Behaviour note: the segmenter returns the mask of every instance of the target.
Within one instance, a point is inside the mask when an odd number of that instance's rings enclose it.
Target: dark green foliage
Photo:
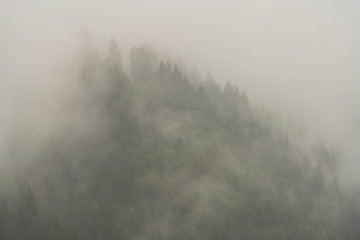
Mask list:
[[[17,239],[16,238],[15,231],[15,225],[14,227],[15,221],[14,216],[13,216],[11,211],[5,199],[1,198],[0,203],[0,239],[9,240]]]
[[[247,94],[228,82],[222,90],[210,75],[195,87],[180,68],[161,61],[156,71],[155,59],[149,50],[143,47],[133,48],[130,53],[131,79],[122,70],[120,53],[115,40],[111,40],[105,61],[85,60],[81,77],[82,87],[81,96],[74,96],[71,103],[80,106],[67,114],[82,122],[80,127],[73,121],[51,137],[36,156],[34,164],[28,167],[17,179],[27,183],[26,187],[20,187],[18,195],[7,194],[15,201],[0,201],[0,239],[108,240],[121,239],[257,239],[269,240],[312,239],[320,240],[357,239],[360,235],[358,230],[360,202],[357,195],[349,199],[341,192],[337,178],[329,182],[323,174],[324,165],[328,166],[333,158],[328,150],[323,147],[317,149],[310,157],[298,147],[289,143],[289,139],[272,127],[271,115],[250,105]],[[88,46],[86,57],[92,51]],[[318,164],[313,168],[310,161]]]

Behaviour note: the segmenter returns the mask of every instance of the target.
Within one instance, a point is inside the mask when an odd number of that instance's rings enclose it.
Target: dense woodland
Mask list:
[[[217,240],[221,239],[272,240],[339,240],[360,238],[360,193],[344,193],[336,177],[336,156],[323,143],[309,151],[297,145],[282,128],[277,115],[265,109],[251,104],[245,91],[228,82],[222,87],[208,74],[204,79],[188,70],[155,56],[148,48],[140,46],[131,49],[129,59],[129,67],[125,72],[116,40],[111,40],[106,56],[100,57],[90,43],[85,43],[81,51],[81,64],[74,92],[67,101],[66,111],[67,121],[45,141],[27,166],[16,171],[3,181],[0,197],[0,240],[60,240],[170,239]]]

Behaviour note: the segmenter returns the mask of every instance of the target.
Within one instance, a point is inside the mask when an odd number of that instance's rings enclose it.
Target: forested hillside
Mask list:
[[[343,192],[336,177],[335,161],[329,149],[322,145],[312,154],[297,145],[282,128],[277,116],[266,109],[253,106],[245,91],[229,82],[222,87],[209,75],[203,79],[165,60],[159,60],[147,47],[134,47],[130,52],[129,69],[125,72],[122,57],[115,40],[110,40],[108,54],[102,58],[95,54],[95,49],[85,44],[82,49],[81,65],[73,93],[64,103],[64,121],[44,143],[26,168],[17,171],[3,182],[0,200],[0,240],[61,240],[170,239],[217,240],[221,239],[272,240],[323,240],[360,239],[360,196],[356,193],[350,195]]]

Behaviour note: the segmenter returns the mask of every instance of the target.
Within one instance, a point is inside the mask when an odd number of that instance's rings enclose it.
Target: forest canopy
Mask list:
[[[204,78],[190,74],[190,70],[181,67],[167,59],[161,59],[146,46],[136,46],[131,49],[129,59],[129,70],[124,70],[123,57],[115,39],[111,39],[105,56],[99,56],[89,40],[85,39],[81,50],[81,62],[78,73],[76,88],[64,104],[67,122],[51,134],[34,156],[27,156],[33,160],[26,167],[17,169],[15,174],[3,178],[0,194],[0,240],[49,239],[59,240],[146,239],[233,239],[322,240],[358,239],[360,232],[358,225],[360,217],[360,196],[357,191],[345,194],[337,177],[337,164],[341,154],[321,142],[308,149],[303,147],[285,131],[277,114],[263,107],[254,106],[243,88],[227,81],[223,87],[208,73]]]

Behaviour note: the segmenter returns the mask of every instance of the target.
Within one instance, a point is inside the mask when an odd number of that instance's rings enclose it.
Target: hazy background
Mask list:
[[[77,62],[81,31],[86,28],[91,32],[99,49],[106,49],[108,40],[113,36],[118,40],[124,61],[131,46],[145,43],[157,50],[170,55],[179,56],[189,65],[197,65],[202,75],[210,70],[217,81],[224,83],[229,80],[237,84],[240,89],[246,89],[252,102],[280,112],[286,117],[291,116],[297,121],[306,123],[310,132],[341,148],[346,162],[345,173],[351,169],[350,179],[355,177],[360,168],[358,161],[360,140],[358,103],[360,94],[359,71],[360,50],[359,46],[360,34],[360,5],[359,1],[309,0],[298,0],[197,1],[136,0],[120,1],[100,0],[86,1],[65,0],[61,1],[41,0],[0,0],[0,157],[4,160],[11,139],[33,144],[23,144],[32,149],[37,141],[25,138],[36,132],[39,138],[53,129],[60,116],[55,114],[61,102],[65,100],[74,73],[72,68]]]

